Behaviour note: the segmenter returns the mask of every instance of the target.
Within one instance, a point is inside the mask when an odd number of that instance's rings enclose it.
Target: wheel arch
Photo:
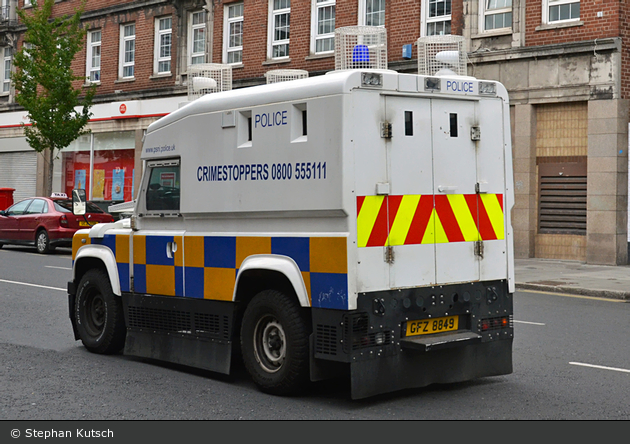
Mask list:
[[[245,259],[241,265],[236,279],[233,300],[242,306],[246,306],[256,294],[263,290],[272,289],[281,291],[290,296],[295,297],[301,307],[311,307],[311,303],[302,273],[294,260],[288,256],[274,255],[252,255]]]
[[[116,296],[121,296],[121,290],[117,266],[114,254],[110,249],[104,246],[96,245],[83,246],[78,251],[73,266],[73,280],[77,286],[83,276],[89,269],[98,268],[104,270],[108,275],[112,287],[112,291]]]

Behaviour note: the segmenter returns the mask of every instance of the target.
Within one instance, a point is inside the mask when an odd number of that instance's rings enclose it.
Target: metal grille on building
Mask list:
[[[14,203],[22,199],[36,195],[37,161],[37,153],[34,151],[24,151],[22,152],[4,152],[0,153],[0,187],[15,189],[13,196]]]

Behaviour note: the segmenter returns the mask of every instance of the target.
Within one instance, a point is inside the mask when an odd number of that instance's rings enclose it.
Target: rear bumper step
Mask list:
[[[417,336],[404,338],[400,340],[400,344],[401,348],[427,352],[430,351],[467,345],[481,342],[482,336],[470,331],[457,331],[459,332],[436,334],[438,335],[424,336]]]

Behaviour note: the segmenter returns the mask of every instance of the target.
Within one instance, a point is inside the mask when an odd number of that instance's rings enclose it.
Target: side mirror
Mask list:
[[[73,214],[80,216],[86,214],[86,193],[85,189],[74,189],[72,192],[72,210]]]
[[[5,211],[6,210],[0,210],[0,216],[5,216],[6,218],[7,214]]]

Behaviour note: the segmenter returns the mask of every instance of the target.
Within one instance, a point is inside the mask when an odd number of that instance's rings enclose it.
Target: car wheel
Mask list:
[[[41,254],[45,254],[51,251],[50,248],[50,243],[48,235],[46,230],[40,230],[36,236],[36,244],[37,252]]]
[[[119,352],[123,347],[125,342],[126,332],[121,298],[113,294],[108,275],[102,270],[92,269],[85,273],[80,282],[73,311],[79,336],[84,346],[91,352],[101,354],[111,354]]]
[[[254,297],[247,307],[243,316],[241,331],[241,347],[244,364],[255,383],[265,392],[277,395],[288,395],[297,394],[305,388],[309,378],[309,347],[307,323],[302,309],[293,298],[274,290],[265,290]]]

